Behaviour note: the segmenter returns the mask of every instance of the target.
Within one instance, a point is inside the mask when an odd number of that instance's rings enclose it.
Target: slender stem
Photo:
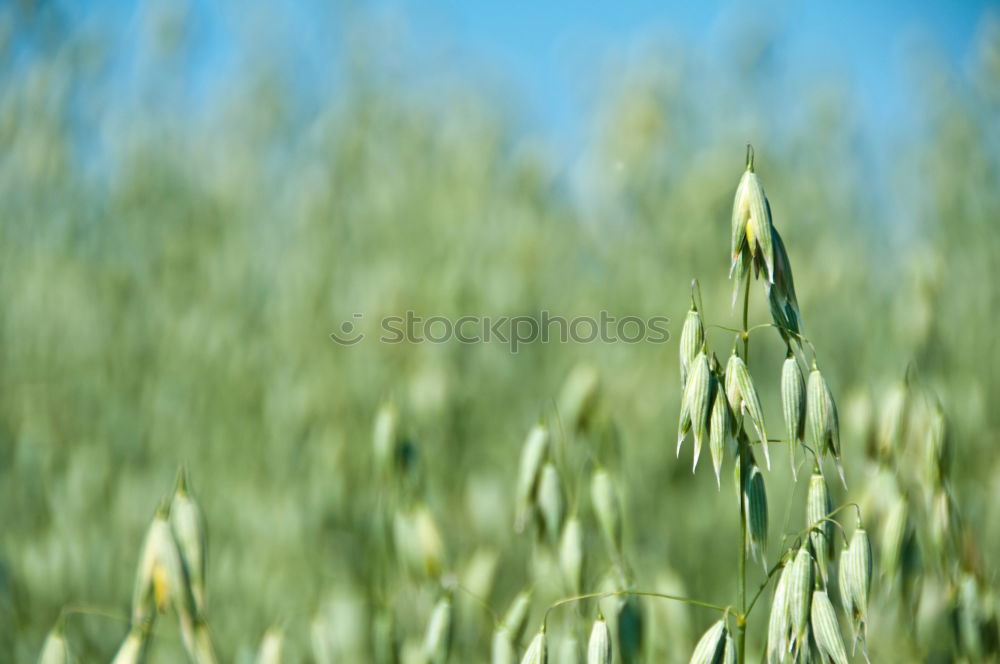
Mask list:
[[[765,579],[761,584],[747,607],[746,611],[747,613],[751,612],[759,598],[775,574],[785,566],[786,562],[782,559],[776,563],[768,573]]]
[[[743,321],[742,330],[744,346],[744,361],[748,364],[749,360],[748,353],[749,338],[748,323],[748,314],[750,287],[751,276],[747,275],[744,293],[743,310]]]
[[[738,487],[740,510],[740,530],[738,580],[738,607],[737,630],[737,656],[738,664],[745,664],[746,618],[746,540],[747,533],[746,516],[746,502],[743,496],[742,487]],[[747,275],[744,293],[742,329],[744,356],[744,361],[748,363],[749,359],[748,350],[749,346],[748,319],[750,288],[750,275]],[[739,468],[741,483],[747,455],[747,445],[745,435],[741,440],[739,448]]]
[[[545,624],[551,611],[561,606],[589,599],[601,599],[614,596],[629,595],[651,597],[676,601],[692,605],[715,610],[726,614],[731,608],[673,595],[644,591],[618,590],[616,591],[596,592],[583,594],[565,598],[556,601],[549,605],[543,616],[542,624]]]

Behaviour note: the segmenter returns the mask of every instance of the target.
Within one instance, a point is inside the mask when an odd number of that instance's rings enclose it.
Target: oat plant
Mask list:
[[[766,650],[767,662],[800,661],[847,662],[847,652],[831,598],[837,596],[851,624],[853,641],[864,646],[868,599],[872,576],[872,557],[857,505],[849,504],[835,508],[826,476],[831,464],[846,489],[842,465],[839,416],[833,394],[822,373],[816,350],[807,337],[797,300],[789,255],[773,220],[771,207],[755,169],[753,148],[748,145],[746,167],[736,190],[731,218],[730,277],[734,283],[733,306],[741,302],[741,327],[710,326],[737,334],[724,367],[709,346],[698,281],[692,283],[691,308],[686,317],[680,341],[682,393],[676,451],[678,455],[688,437],[693,438],[693,468],[697,466],[703,441],[708,439],[714,473],[719,487],[723,466],[732,461],[739,500],[740,545],[736,556],[737,594],[735,604],[726,608],[736,627],[732,637],[726,619],[710,626],[696,648],[690,662],[745,662],[746,634],[751,612],[766,589],[775,580]],[[812,467],[806,499],[806,522],[801,532],[784,538],[774,564],[768,567],[768,508],[765,473],[772,469],[770,443],[786,444],[793,481],[797,479],[801,465]],[[761,397],[749,365],[751,334],[770,328],[787,348],[778,386],[785,438],[768,438]],[[750,326],[749,315],[753,282],[763,283],[772,322]],[[762,565],[765,577],[753,595],[748,597],[749,571],[746,563],[752,558]],[[832,587],[831,566],[838,536],[843,542],[840,560],[839,590]],[[857,518],[853,536],[834,518],[841,513],[854,513]]]
[[[625,644],[631,631],[621,625],[638,597],[653,597],[711,609],[722,614],[701,636],[690,657],[691,664],[743,664],[747,658],[746,636],[751,613],[767,590],[774,585],[764,658],[768,663],[814,661],[847,664],[849,656],[866,655],[868,609],[873,573],[871,546],[856,503],[835,506],[827,474],[834,470],[840,484],[847,485],[841,461],[840,424],[836,401],[820,367],[820,358],[806,335],[797,300],[789,255],[773,221],[771,208],[754,167],[754,152],[748,145],[746,168],[737,188],[732,213],[730,278],[734,281],[733,305],[741,304],[742,318],[738,328],[706,324],[698,282],[692,281],[691,302],[680,336],[681,401],[676,448],[678,457],[688,439],[692,441],[692,470],[696,469],[706,441],[718,489],[726,465],[731,463],[738,494],[740,538],[733,561],[738,582],[735,602],[725,605],[636,589],[623,547],[621,510],[611,473],[597,461],[591,477],[591,502],[595,519],[618,573],[618,588],[566,597],[550,605],[524,661],[537,661],[549,614],[561,606],[593,599],[620,598],[617,636],[620,662],[638,661],[638,648]],[[539,534],[558,532],[563,516],[559,475],[553,462],[558,459],[543,428],[530,433],[523,449],[518,490],[518,527],[523,529],[528,515],[535,513]],[[766,476],[772,469],[771,443],[787,447],[791,477],[796,482],[804,465],[809,469],[805,506],[806,521],[798,533],[785,535],[777,553],[768,552],[769,523]],[[780,397],[785,437],[769,439],[761,393],[749,366],[750,335],[770,328],[786,351],[776,392]],[[749,313],[753,282],[763,283],[772,321],[750,326]],[[599,612],[588,652],[589,661],[609,661],[605,621]],[[708,343],[709,328],[736,334],[724,366]],[[750,559],[760,563],[764,576],[750,595]],[[848,648],[834,602],[840,605],[851,633]],[[853,532],[838,520],[839,515],[853,516]],[[579,578],[579,561],[571,555],[575,577]],[[578,422],[578,410],[573,409],[572,423]]]

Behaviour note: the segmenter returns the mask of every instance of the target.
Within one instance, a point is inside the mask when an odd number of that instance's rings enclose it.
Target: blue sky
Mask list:
[[[863,113],[861,122],[876,134],[896,123],[907,96],[907,60],[916,54],[943,58],[960,66],[970,55],[981,19],[987,10],[1000,14],[999,3],[981,1],[801,2],[773,0],[762,2],[678,2],[643,0],[616,2],[445,0],[380,0],[332,3],[321,0],[266,3],[268,11],[253,11],[261,5],[234,0],[215,2],[196,0],[129,2],[125,0],[96,0],[67,4],[76,20],[111,31],[130,53],[149,32],[142,27],[149,14],[174,4],[187,7],[193,48],[185,55],[202,91],[224,90],[240,67],[236,53],[262,49],[257,39],[261,23],[271,33],[264,47],[297,62],[293,68],[303,77],[321,76],[329,63],[330,28],[355,9],[401,23],[408,51],[403,58],[416,54],[412,64],[420,74],[454,74],[500,92],[530,126],[562,143],[573,137],[587,118],[584,88],[589,73],[605,65],[610,55],[621,54],[651,38],[680,41],[687,50],[708,59],[724,57],[733,34],[745,29],[766,29],[775,35],[774,61],[793,82],[813,76],[838,77],[847,83]]]
[[[772,28],[779,36],[776,57],[801,77],[816,73],[841,75],[851,82],[870,121],[878,125],[889,120],[906,97],[906,58],[925,47],[960,65],[968,56],[984,11],[996,11],[998,3],[965,0],[949,2],[790,2],[738,3],[636,0],[631,2],[528,2],[521,0],[502,2],[448,0],[439,2],[397,2],[413,20],[418,38],[449,39],[471,59],[505,72],[533,116],[550,124],[563,125],[578,102],[573,82],[579,68],[587,69],[586,59],[592,55],[594,67],[605,54],[650,36],[663,35],[681,40],[697,50],[723,51],[727,37],[744,22]]]

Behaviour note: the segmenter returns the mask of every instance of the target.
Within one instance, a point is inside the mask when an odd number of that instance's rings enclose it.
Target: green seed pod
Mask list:
[[[838,588],[843,610],[852,624],[852,630],[855,613],[853,602],[853,594],[851,574],[850,570],[855,566],[854,555],[851,551],[847,541],[845,541],[840,553],[838,571]]]
[[[737,664],[737,649],[735,641],[727,628],[725,638],[725,643],[722,657],[719,664]]]
[[[589,640],[588,647],[587,664],[612,664],[612,654],[610,632],[607,623],[601,615],[594,623]]]
[[[507,611],[504,615],[501,625],[508,633],[512,641],[519,641],[523,634],[531,604],[532,593],[531,589],[526,589],[517,594],[512,601]]]
[[[207,545],[205,525],[200,508],[189,492],[186,472],[182,469],[178,476],[177,485],[170,509],[170,523],[180,556],[183,568],[195,609],[196,615],[203,615],[205,610],[205,578]]]
[[[62,623],[61,618],[47,635],[39,659],[39,664],[68,664],[72,659],[67,642],[63,633]]]
[[[201,620],[191,623],[181,618],[182,635],[191,661],[200,664],[216,664],[217,661],[207,625]],[[190,637],[185,635],[190,632]]]
[[[957,539],[961,529],[956,508],[949,489],[944,486],[936,490],[931,500],[929,520],[930,539],[942,560],[951,557],[958,543]]]
[[[557,542],[565,514],[565,507],[562,484],[559,474],[554,464],[547,462],[542,469],[539,480],[537,500],[538,508],[541,515],[543,530],[551,542]]]
[[[877,441],[877,452],[880,459],[887,460],[892,460],[905,437],[905,432],[909,406],[909,391],[905,381],[901,381],[888,389],[882,400]]]
[[[591,498],[595,513],[606,543],[613,557],[620,555],[622,548],[622,509],[620,499],[612,478],[609,473],[599,466],[594,472],[591,481]]]
[[[782,366],[781,383],[781,393],[783,414],[789,443],[789,452],[793,474],[795,478],[796,470],[795,457],[799,443],[803,442],[804,437],[806,396],[804,380],[797,361],[790,351]]]
[[[418,503],[407,509],[400,509],[394,514],[393,528],[394,544],[401,561],[412,574],[428,576],[435,579],[441,572],[444,560],[444,545],[437,523],[427,506],[422,503]]]
[[[723,653],[725,648],[725,643],[726,629],[724,620],[718,620],[705,632],[696,645],[691,658],[688,664],[716,664]]]
[[[179,615],[190,616],[193,608],[190,594],[185,583],[181,560],[177,545],[168,521],[169,516],[168,507],[161,506],[156,512],[148,530],[143,546],[133,591],[133,624],[138,624],[152,619],[156,611],[163,613],[169,604],[173,604]]]
[[[769,452],[763,414],[759,398],[748,369],[743,359],[734,353],[730,358],[727,368],[727,397],[730,391],[729,377],[731,374],[738,396],[739,408],[746,411],[749,415],[763,447],[766,464],[770,470]],[[730,405],[733,405],[732,397],[730,397]],[[738,411],[734,409],[734,415]]]
[[[898,496],[895,502],[890,508],[883,527],[882,538],[882,550],[881,567],[885,574],[887,580],[891,584],[900,568],[902,560],[903,547],[909,526],[908,506],[904,497]]]
[[[826,591],[816,590],[812,595],[810,622],[816,644],[823,658],[835,664],[848,664],[846,652],[837,621],[833,605],[830,601]]]
[[[743,410],[742,399],[736,377],[736,364],[741,361],[734,346],[733,350],[727,362],[724,376],[725,380],[725,390],[730,409],[735,421],[734,428],[737,428],[741,421]]]
[[[565,522],[560,540],[559,555],[560,564],[567,587],[569,593],[575,595],[581,592],[584,553],[583,546],[583,532],[580,520],[577,515],[573,514]]]
[[[807,498],[807,525],[812,529],[809,534],[809,540],[811,548],[824,583],[828,581],[828,565],[833,552],[834,534],[834,524],[828,521],[822,521],[834,510],[828,487],[823,476],[816,468],[811,476]]]
[[[432,611],[425,635],[423,650],[424,657],[429,664],[443,664],[447,661],[451,647],[453,628],[452,602],[450,596],[444,595],[438,601]]]
[[[284,634],[282,629],[278,627],[271,627],[266,632],[261,642],[256,659],[256,664],[281,664],[284,641]]]
[[[989,633],[986,628],[979,584],[974,575],[968,572],[962,572],[957,582],[957,596],[955,600],[955,629],[960,652],[973,661],[986,661],[987,645],[984,641],[984,636]]]
[[[547,639],[543,628],[541,629],[532,640],[521,661],[521,664],[547,664],[548,658]]]
[[[790,347],[794,344],[800,350],[802,345],[801,334],[803,328],[801,315],[799,310],[790,263],[785,246],[779,233],[772,227],[772,240],[774,247],[775,262],[773,283],[767,284],[768,301],[773,320],[782,337]]]
[[[788,590],[791,574],[794,567],[791,561],[787,561],[784,566],[776,584],[773,596],[769,621],[766,657],[768,664],[780,663],[788,649],[788,642],[791,625]]]
[[[491,664],[515,664],[517,660],[514,646],[512,638],[508,630],[501,625],[494,633],[491,646]]]
[[[692,301],[692,308],[687,314],[683,325],[680,340],[680,352],[681,384],[682,390],[687,384],[687,380],[690,369],[694,361],[704,344],[705,339],[703,323],[699,312]]]
[[[731,415],[729,411],[729,405],[724,391],[717,378],[709,428],[710,450],[713,466],[717,481],[717,488],[721,489],[720,473],[725,453],[726,443],[732,441],[731,428]]]
[[[734,261],[744,247],[753,255],[764,263],[769,283],[774,281],[774,259],[772,239],[772,224],[769,204],[759,179],[753,169],[752,152],[748,159],[747,168],[739,183],[734,200],[731,233],[731,256]]]
[[[399,416],[398,411],[394,403],[390,401],[382,404],[377,411],[373,427],[372,442],[373,456],[376,473],[383,478],[387,478],[394,467],[399,441]]]
[[[742,289],[741,287],[745,279],[749,278],[749,274],[751,265],[751,259],[748,250],[744,249],[738,255],[732,263],[729,275],[729,279],[735,279],[732,293],[731,306],[735,307]]]
[[[827,383],[814,362],[809,376],[807,390],[807,422],[817,454],[825,455],[828,451],[834,456],[841,479],[846,488],[846,482],[840,460],[839,419],[836,406]]]
[[[749,171],[746,171],[738,184],[734,200],[731,223],[731,273],[739,257],[744,254],[746,239],[746,228],[750,213],[749,197],[747,195],[747,188]]]
[[[926,445],[926,468],[925,475],[929,487],[942,487],[950,472],[952,452],[946,417],[941,405],[936,403],[931,413],[928,429]]]
[[[752,458],[744,479],[743,492],[747,529],[747,539],[746,546],[755,559],[759,558],[764,567],[766,573],[767,569],[766,558],[766,547],[768,527],[768,511],[765,487],[761,470]]]
[[[687,384],[683,396],[682,406],[681,425],[678,435],[677,453],[679,454],[682,442],[686,436],[686,419],[690,419],[690,425],[694,438],[694,454],[693,469],[696,468],[702,443],[708,433],[711,401],[711,376],[708,358],[703,349],[697,356],[693,362]]]
[[[521,455],[517,486],[517,502],[518,508],[515,526],[516,532],[522,532],[534,507],[534,500],[540,472],[549,447],[549,432],[546,426],[542,424],[536,424],[529,432],[523,447]]]
[[[852,536],[850,545],[845,547],[841,554],[839,572],[839,588],[844,609],[850,621],[855,639],[864,638],[867,624],[867,609],[872,578],[872,555],[870,542],[866,530],[858,526]]]
[[[121,644],[112,661],[112,664],[139,664],[145,660],[149,640],[148,637],[148,626],[142,625],[133,627]]]
[[[564,384],[559,399],[559,410],[566,425],[574,433],[578,433],[587,429],[591,422],[599,396],[599,375],[594,367],[587,365],[578,365],[571,371]]]
[[[812,559],[807,548],[803,546],[799,550],[792,564],[787,588],[789,607],[789,613],[791,617],[792,635],[796,651],[801,652],[802,648],[808,648],[807,633],[813,583],[813,568]]]

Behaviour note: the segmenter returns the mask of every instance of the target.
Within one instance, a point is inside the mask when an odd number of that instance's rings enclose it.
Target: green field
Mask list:
[[[985,18],[969,65],[958,69],[929,58],[914,61],[912,97],[896,134],[873,138],[861,131],[851,92],[832,78],[783,87],[773,83],[781,65],[751,58],[733,67],[695,51],[668,58],[654,48],[641,52],[596,87],[586,138],[566,155],[486,86],[464,78],[421,87],[370,25],[336,54],[336,92],[305,95],[262,48],[239,77],[184,109],[184,56],[167,36],[136,60],[127,90],[115,85],[114,57],[88,32],[59,35],[58,21],[4,12],[4,34],[19,34],[29,45],[5,50],[0,68],[0,661],[34,662],[57,621],[77,662],[110,661],[128,633],[143,537],[183,465],[207,525],[204,619],[219,662],[254,662],[266,630],[283,637],[283,662],[422,662],[434,604],[450,596],[450,662],[488,662],[498,621],[519,591],[532,590],[524,632],[511,638],[519,660],[551,603],[580,592],[630,589],[689,597],[723,607],[736,604],[740,526],[729,458],[718,490],[707,453],[692,476],[690,439],[675,457],[681,390],[678,344],[693,278],[699,279],[708,344],[725,366],[735,334],[742,326],[740,306],[731,307],[730,217],[748,140],[792,265],[802,319],[838,407],[847,490],[826,466],[834,504],[858,502],[875,548],[867,647],[872,661],[979,662],[997,659],[997,554],[1000,550],[1000,351],[996,330],[1000,299],[1000,24]],[[616,316],[668,317],[668,343],[527,343],[515,353],[504,343],[380,343],[378,321],[387,315],[596,316],[603,309]],[[662,598],[616,595],[599,601],[611,627],[615,661],[684,662],[719,613]],[[537,514],[517,533],[519,463],[525,438],[540,420],[549,427],[562,507],[557,526],[576,514],[582,529],[582,573],[577,589],[564,579],[557,533]],[[765,474],[770,509],[769,564],[780,560],[782,539],[804,528],[808,466],[792,481],[786,444],[777,443]],[[754,331],[748,358],[771,439],[786,439],[779,382],[786,346],[773,330]],[[547,621],[549,662],[580,661],[599,604],[588,599],[552,610]],[[148,662],[187,661],[172,587],[149,632]],[[606,469],[622,502],[621,552],[605,542],[589,487],[596,468]],[[748,621],[746,661],[759,662],[766,648],[769,589]],[[928,459],[938,402],[948,424],[944,457]],[[366,339],[346,347],[329,338],[356,312]],[[771,321],[761,280],[749,296],[749,325]],[[760,561],[747,561],[749,593],[765,580]],[[739,53],[766,48],[766,36],[751,36]],[[842,632],[851,653],[849,623],[836,604]],[[395,427],[375,422],[394,407]],[[884,531],[900,517],[898,542]],[[706,73],[724,90],[710,95]]]

